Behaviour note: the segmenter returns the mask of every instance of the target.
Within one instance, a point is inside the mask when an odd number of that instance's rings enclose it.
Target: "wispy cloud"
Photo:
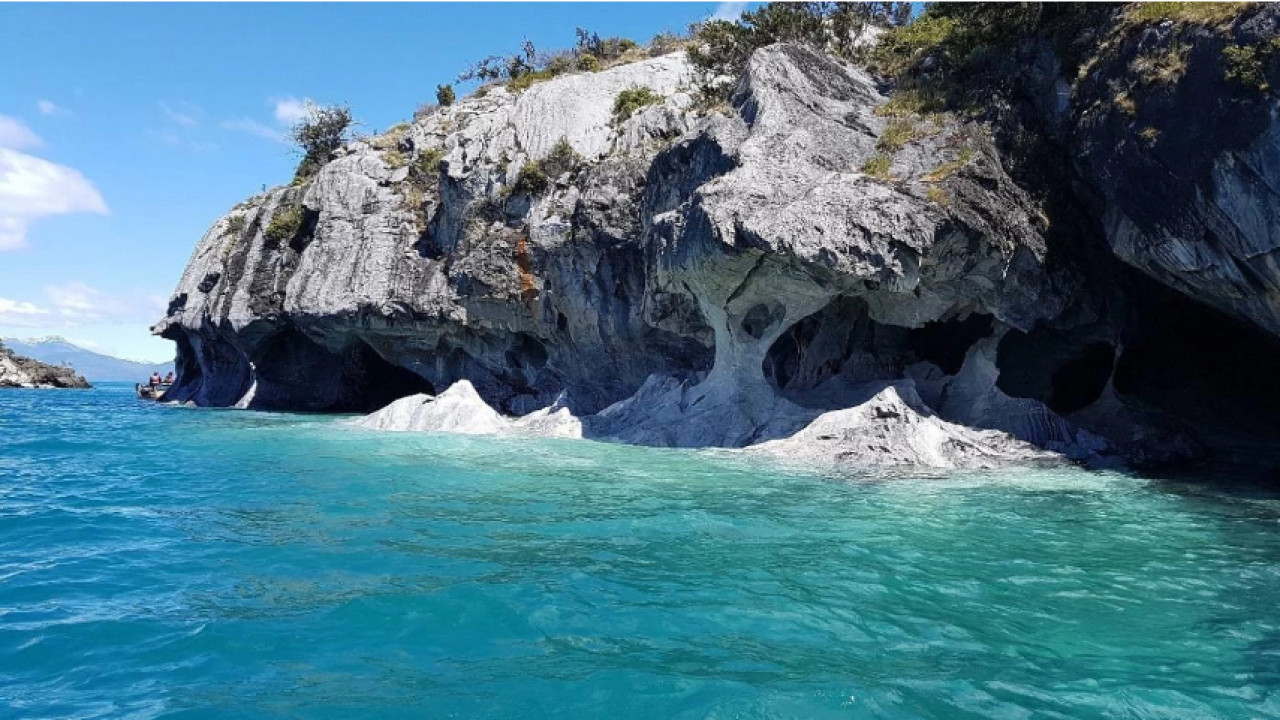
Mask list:
[[[744,2],[720,2],[712,16],[712,20],[736,21],[746,9],[748,3]]]
[[[0,116],[0,251],[18,249],[26,246],[26,233],[31,223],[42,217],[83,212],[109,214],[107,205],[94,185],[75,169],[45,160],[19,150],[42,146],[40,138],[19,122],[5,116]]]
[[[43,140],[22,122],[9,116],[0,115],[0,148],[7,148],[15,150],[37,148],[43,146]]]
[[[109,322],[127,323],[153,320],[164,312],[166,301],[158,295],[135,292],[120,294],[106,293],[79,280],[63,284],[46,286],[44,290],[51,312],[57,316],[61,323],[71,326]]]
[[[177,125],[188,128],[196,126],[199,122],[199,117],[203,114],[199,108],[189,103],[183,102],[172,104],[162,101],[157,104],[161,110],[168,119]]]
[[[241,119],[223,121],[220,126],[224,129],[244,133],[278,142],[284,142],[285,134],[281,129],[274,128],[246,117]]]
[[[69,115],[70,111],[58,105],[51,100],[41,99],[37,103],[37,107],[41,115],[48,117],[65,115]]]
[[[192,150],[198,152],[211,152],[217,150],[218,146],[216,143],[193,139],[186,134],[177,129],[169,127],[150,133],[162,143],[171,147]]]
[[[104,292],[80,280],[67,283],[45,286],[43,301],[35,302],[0,297],[0,325],[18,327],[63,328],[96,326],[104,324],[132,324],[149,323],[164,313],[166,302],[162,296],[134,290],[116,294]]]
[[[46,322],[51,312],[28,302],[22,302],[0,297],[0,325],[4,325],[24,327],[36,327]]]
[[[293,97],[282,97],[273,99],[275,117],[278,122],[291,127],[306,117],[315,105],[314,101],[309,98],[298,99]]]

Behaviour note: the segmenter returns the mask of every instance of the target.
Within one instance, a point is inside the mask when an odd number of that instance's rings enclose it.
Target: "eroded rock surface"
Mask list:
[[[878,110],[887,99],[873,77],[812,50],[779,44],[755,52],[726,109],[698,109],[689,67],[680,53],[541,83],[518,94],[499,86],[367,142],[355,142],[304,186],[275,189],[240,203],[202,238],[157,331],[178,345],[178,381],[169,396],[206,405],[317,410],[381,410],[361,423],[374,428],[580,436],[670,446],[748,446],[839,464],[922,464],[956,468],[1043,459],[1045,450],[1085,461],[1120,456],[1160,462],[1201,455],[1233,431],[1200,432],[1186,402],[1143,385],[1134,363],[1168,349],[1168,333],[1142,303],[1193,305],[1209,325],[1225,310],[1268,340],[1280,330],[1269,321],[1270,296],[1236,284],[1232,301],[1196,301],[1206,264],[1181,262],[1181,248],[1149,254],[1152,239],[1126,240],[1126,203],[1103,198],[1067,227],[1099,230],[1091,239],[1063,231],[1011,176],[986,126],[943,115],[916,124],[905,140]],[[1269,163],[1274,132],[1266,129],[1203,177],[1212,205],[1189,210],[1233,228],[1218,238],[1250,257],[1271,250]],[[664,98],[624,120],[611,115],[618,91],[647,85]],[[302,221],[289,238],[263,232],[279,212],[300,207]],[[519,190],[528,162],[548,168],[546,189]],[[1223,191],[1248,174],[1252,190]],[[550,159],[565,142],[577,157]],[[887,157],[888,172],[870,170]]]

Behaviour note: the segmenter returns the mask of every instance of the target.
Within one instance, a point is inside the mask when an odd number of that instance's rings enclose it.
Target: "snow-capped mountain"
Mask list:
[[[152,363],[123,359],[103,354],[78,345],[59,336],[26,339],[4,338],[3,343],[17,354],[50,364],[70,366],[91,382],[133,381],[138,382],[146,380],[153,371],[164,374],[173,370],[172,363]]]

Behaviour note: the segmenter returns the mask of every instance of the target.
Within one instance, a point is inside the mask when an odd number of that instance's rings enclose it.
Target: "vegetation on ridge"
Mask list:
[[[349,132],[353,123],[350,107],[344,105],[324,106],[310,105],[307,110],[307,115],[290,129],[290,137],[297,145],[303,157],[295,172],[294,183],[298,184],[310,179],[327,163],[335,158],[337,150],[350,140]]]

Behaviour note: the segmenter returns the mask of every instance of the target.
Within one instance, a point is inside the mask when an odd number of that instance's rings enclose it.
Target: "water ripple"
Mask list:
[[[1280,499],[1256,488],[1240,491],[1073,470],[840,477],[800,477],[725,453],[631,448],[586,442],[388,435],[354,431],[328,418],[166,408],[136,403],[125,385],[84,392],[0,392],[0,710],[5,718],[179,718],[526,717],[1225,718],[1280,717]]]

